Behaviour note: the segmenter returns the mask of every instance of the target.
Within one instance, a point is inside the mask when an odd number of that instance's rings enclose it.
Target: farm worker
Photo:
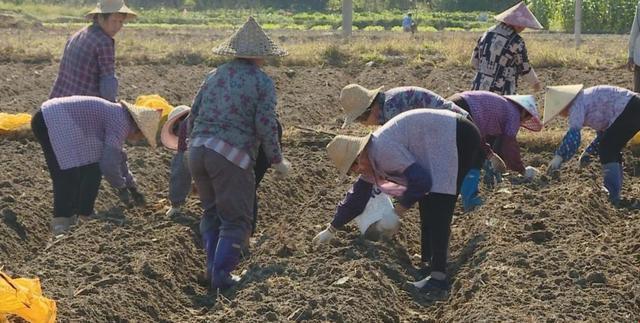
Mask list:
[[[532,180],[539,172],[536,168],[529,166],[525,167],[522,161],[516,136],[521,126],[532,131],[539,131],[543,128],[539,118],[535,98],[531,95],[509,95],[503,96],[487,91],[466,91],[453,95],[447,99],[470,113],[471,118],[479,130],[482,138],[482,148],[473,168],[465,178],[461,192],[464,210],[468,211],[481,204],[482,200],[477,196],[480,177],[480,168],[485,160],[485,183],[492,187],[494,178],[505,171],[505,166]],[[500,142],[500,149],[495,153],[489,142],[496,140]]]
[[[138,190],[136,182],[127,165],[127,156],[123,148],[125,141],[137,141],[145,137],[150,146],[155,148],[156,144],[155,138],[161,116],[159,111],[137,107],[126,102],[114,103],[101,98],[84,96],[73,96],[69,97],[52,99],[43,103],[32,119],[32,130],[42,147],[53,185],[54,211],[51,223],[53,235],[64,234],[76,220],[76,215],[85,218],[92,215],[102,175],[117,190],[119,199],[129,206],[132,198],[135,205],[144,204],[144,195]]]
[[[632,26],[630,32],[628,54],[628,59],[627,66],[629,70],[634,72],[634,92],[640,92],[640,26],[640,22],[638,21],[640,13],[640,1],[637,6]]]
[[[417,27],[415,23],[412,18],[412,14],[413,13],[409,12],[403,17],[402,22],[402,27],[404,32],[410,32],[415,33]]]
[[[428,109],[417,109],[402,113],[393,118],[371,134],[364,137],[336,136],[327,146],[328,155],[338,169],[338,174],[345,177],[350,171],[361,175],[352,187],[344,200],[339,204],[334,221],[342,223],[362,212],[374,183],[385,193],[398,197],[395,211],[400,217],[418,201],[420,211],[421,231],[428,231],[428,234],[422,234],[421,245],[422,261],[430,264],[430,276],[420,283],[421,290],[429,297],[435,299],[445,298],[449,289],[446,272],[447,256],[451,222],[459,190],[464,176],[471,168],[480,148],[480,134],[476,126],[468,119],[451,111]],[[317,240],[325,240],[335,228],[330,224],[328,228],[317,236]]]
[[[75,95],[94,96],[101,97],[110,101],[115,102],[118,95],[118,81],[115,74],[115,43],[113,38],[121,28],[124,22],[134,19],[137,14],[126,6],[123,0],[100,0],[96,8],[87,14],[86,18],[94,21],[91,25],[84,28],[69,38],[65,46],[57,76],[50,94],[49,98],[65,97]]]
[[[191,108],[187,106],[182,105],[174,108],[169,114],[168,118],[161,131],[161,141],[166,148],[175,152],[171,162],[171,168],[169,184],[169,199],[171,206],[165,214],[170,217],[182,212],[182,208],[192,188],[192,177],[188,167],[187,157],[188,117]],[[254,169],[256,180],[256,190],[266,172],[271,165],[267,159],[262,146],[260,146]],[[253,219],[252,232],[255,232],[257,220],[257,197],[254,206],[254,215]],[[282,128],[278,121],[278,135],[280,143],[282,135]],[[206,227],[210,226],[208,219],[203,217],[202,225]]]
[[[516,94],[519,75],[532,86],[535,91],[541,90],[542,86],[534,70],[530,65],[524,40],[519,34],[526,28],[539,29],[543,28],[524,3],[521,2],[494,17],[499,23],[491,28],[481,36],[473,52],[471,62],[473,66],[477,71],[472,86],[472,90],[485,90],[504,95],[511,95]]]
[[[559,170],[562,163],[567,161],[575,154],[580,144],[582,127],[587,126],[597,131],[597,136],[584,151],[580,158],[581,167],[588,164],[592,158],[599,155],[604,177],[604,186],[608,192],[609,200],[615,205],[619,205],[623,178],[622,157],[621,150],[626,144],[640,129],[640,99],[636,93],[620,87],[605,85],[596,86],[584,89],[582,84],[548,87],[545,97],[544,116],[543,121],[546,125],[558,115],[569,118],[569,128],[548,167],[549,172]]]
[[[227,40],[214,49],[215,54],[235,57],[231,60],[209,73],[194,100],[189,120],[191,131],[189,146],[189,165],[199,193],[205,217],[209,219],[213,226],[207,229],[203,238],[208,254],[214,255],[207,260],[213,288],[226,289],[236,284],[240,278],[230,275],[239,263],[242,249],[246,247],[252,228],[252,217],[255,198],[255,177],[253,169],[259,145],[262,144],[268,162],[273,165],[277,173],[284,176],[290,171],[291,165],[282,155],[278,137],[278,126],[276,112],[276,93],[273,81],[261,68],[268,56],[283,56],[288,53],[273,42],[251,16],[246,23]]]
[[[186,159],[187,147],[188,122],[187,118],[191,109],[190,107],[184,105],[180,105],[171,110],[166,121],[161,130],[161,142],[167,148],[175,152],[171,162],[169,185],[169,199],[171,206],[166,215],[170,217],[180,213],[183,205],[184,205],[192,187],[192,179]]]
[[[376,88],[371,90],[357,84],[349,84],[341,90],[339,101],[345,114],[345,118],[342,127],[343,128],[352,123],[356,122],[366,125],[382,125],[400,113],[410,110],[419,108],[446,109],[467,116],[468,113],[450,101],[431,91],[420,87],[410,86],[398,87],[382,92],[383,87]]]

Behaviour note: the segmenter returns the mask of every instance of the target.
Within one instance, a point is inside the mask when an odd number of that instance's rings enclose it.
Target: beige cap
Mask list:
[[[88,19],[93,19],[94,14],[118,13],[122,13],[127,15],[126,20],[131,20],[138,16],[137,14],[126,6],[124,0],[99,0],[95,8],[84,16]]]
[[[545,95],[543,124],[547,124],[551,121],[570,104],[583,88],[583,84],[574,84],[576,85],[548,86]]]
[[[129,103],[121,99],[120,104],[128,110],[134,121],[148,142],[151,147],[156,148],[157,144],[156,141],[156,137],[161,117],[161,110],[151,109],[140,107]]]
[[[173,132],[173,128],[176,122],[178,122],[183,117],[190,113],[191,108],[185,105],[180,105],[170,110],[172,111],[168,114],[168,118],[161,130],[161,134],[160,138],[163,145],[167,148],[173,150],[178,150],[178,145],[179,139],[177,134]]]
[[[504,97],[519,106],[530,114],[531,118],[521,123],[521,126],[528,129],[532,131],[540,131],[543,127],[543,126],[539,118],[535,97],[532,95],[505,95]]]
[[[534,29],[543,29],[543,27],[536,18],[533,14],[528,8],[524,2],[520,2],[514,6],[495,16],[496,20],[512,26],[524,27]]]
[[[337,169],[340,177],[346,176],[354,162],[367,145],[371,137],[371,133],[369,135],[362,137],[339,135],[333,138],[333,139],[327,146],[327,152],[329,157],[333,162]]]
[[[289,55],[287,51],[274,43],[263,30],[253,17],[249,17],[247,22],[228,39],[226,40],[217,47],[213,49],[213,53],[218,55],[239,57],[242,58],[262,58],[272,56],[284,56]]]
[[[371,90],[357,84],[349,84],[342,89],[339,100],[345,115],[345,119],[342,128],[344,128],[351,123],[366,111],[366,110],[372,103],[377,95],[384,87],[384,86]]]

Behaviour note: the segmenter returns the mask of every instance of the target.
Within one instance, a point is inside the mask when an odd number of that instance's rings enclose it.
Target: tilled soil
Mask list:
[[[342,86],[355,81],[368,87],[412,85],[424,86],[444,96],[467,89],[473,72],[468,68],[392,67],[303,68],[282,66],[265,68],[277,83],[279,115],[285,127],[284,150],[294,167],[293,175],[280,181],[268,173],[259,191],[260,218],[249,256],[238,266],[245,276],[238,288],[219,296],[207,290],[201,276],[205,260],[197,227],[200,213],[197,198],[190,198],[185,214],[172,218],[166,217],[170,153],[160,148],[128,147],[130,166],[147,197],[148,206],[125,210],[104,180],[96,208],[103,218],[82,224],[65,237],[52,242],[48,228],[52,210],[52,190],[41,149],[32,136],[0,137],[0,268],[16,276],[39,276],[46,295],[57,300],[60,321],[97,321],[217,322],[310,320],[355,322],[376,321],[540,321],[575,320],[633,322],[640,318],[640,181],[637,176],[640,160],[627,150],[623,206],[616,209],[607,203],[597,164],[581,170],[574,160],[566,164],[559,176],[544,176],[529,183],[512,174],[493,190],[481,188],[486,204],[468,215],[456,209],[452,232],[449,270],[453,284],[449,301],[431,303],[405,283],[418,279],[419,230],[417,212],[412,209],[404,219],[400,233],[391,241],[369,241],[360,237],[354,225],[348,225],[330,245],[317,249],[311,247],[311,238],[326,225],[350,183],[339,183],[324,148],[333,133],[365,134],[366,128],[341,129],[337,97]],[[210,66],[131,65],[118,67],[122,97],[133,101],[137,95],[158,93],[175,105],[189,104]],[[4,112],[32,112],[46,99],[57,69],[56,64],[0,64],[0,109]],[[597,70],[539,69],[538,73],[548,85],[582,82],[586,85],[609,84],[631,87],[631,75],[622,70]],[[528,134],[522,149],[525,163],[544,169],[558,142],[542,135],[539,140]]]

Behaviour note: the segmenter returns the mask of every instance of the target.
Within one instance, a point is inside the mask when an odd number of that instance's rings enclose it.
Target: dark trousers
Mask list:
[[[84,215],[89,215],[93,213],[102,175],[98,163],[91,164],[73,168],[61,170],[52,147],[49,137],[47,128],[41,110],[38,110],[32,119],[32,131],[42,147],[46,162],[53,184],[54,206],[54,217],[70,217],[75,214]]]
[[[421,257],[423,262],[430,262],[432,271],[445,272],[446,268],[450,233],[450,226],[457,199],[463,179],[469,170],[473,167],[480,148],[480,133],[476,126],[469,119],[458,118],[457,124],[456,139],[458,154],[458,167],[456,195],[436,193],[429,193],[419,201],[419,207],[421,223]]]
[[[600,160],[603,165],[612,162],[622,162],[622,157],[621,152],[624,147],[640,129],[640,96],[634,95],[623,111],[611,125],[611,126],[604,131],[600,144],[599,152],[600,154]]]

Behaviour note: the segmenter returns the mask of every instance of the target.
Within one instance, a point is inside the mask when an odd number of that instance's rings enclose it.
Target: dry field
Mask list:
[[[369,86],[421,85],[445,96],[467,89],[474,71],[466,63],[477,34],[460,32],[420,34],[416,40],[396,32],[358,33],[351,45],[330,34],[318,32],[273,32],[274,37],[291,51],[292,55],[265,68],[276,81],[279,101],[278,112],[285,127],[284,150],[296,169],[291,177],[279,181],[268,173],[259,191],[260,218],[250,257],[242,262],[239,270],[247,270],[240,287],[218,298],[207,290],[200,277],[205,260],[197,227],[200,212],[197,199],[190,198],[186,214],[173,218],[165,218],[170,153],[160,148],[129,147],[130,165],[149,201],[145,208],[121,209],[114,193],[104,181],[96,208],[105,218],[86,223],[61,240],[51,242],[47,225],[51,215],[51,185],[40,148],[32,137],[0,138],[0,268],[14,275],[40,277],[45,294],[57,300],[60,321],[147,321],[162,322],[329,321],[346,322],[453,321],[600,321],[637,322],[640,318],[640,171],[640,159],[625,150],[624,202],[621,208],[610,207],[600,189],[601,176],[596,165],[580,170],[575,161],[568,162],[559,177],[542,177],[528,184],[513,174],[494,190],[481,190],[487,204],[472,213],[463,215],[457,208],[453,225],[449,271],[453,277],[450,300],[431,304],[405,283],[418,278],[419,230],[416,210],[404,217],[402,229],[393,241],[372,242],[359,237],[355,226],[349,225],[330,246],[314,250],[310,245],[311,239],[328,221],[350,183],[339,183],[323,149],[331,137],[323,132],[366,133],[364,128],[341,129],[337,97],[342,86],[354,82]],[[209,49],[229,32],[200,29],[125,29],[117,38],[118,69],[122,98],[133,100],[139,95],[158,93],[175,105],[189,104],[204,76],[221,59],[209,55]],[[4,112],[33,112],[49,93],[65,39],[76,27],[0,28],[0,110]],[[620,68],[625,58],[626,38],[621,36],[588,36],[584,47],[576,52],[568,35],[526,34],[531,60],[547,85],[583,82],[587,85],[608,84],[631,87],[632,74]],[[524,162],[544,169],[560,139],[563,123],[555,123],[551,130],[540,134],[522,133]],[[301,130],[299,126],[323,131]]]

